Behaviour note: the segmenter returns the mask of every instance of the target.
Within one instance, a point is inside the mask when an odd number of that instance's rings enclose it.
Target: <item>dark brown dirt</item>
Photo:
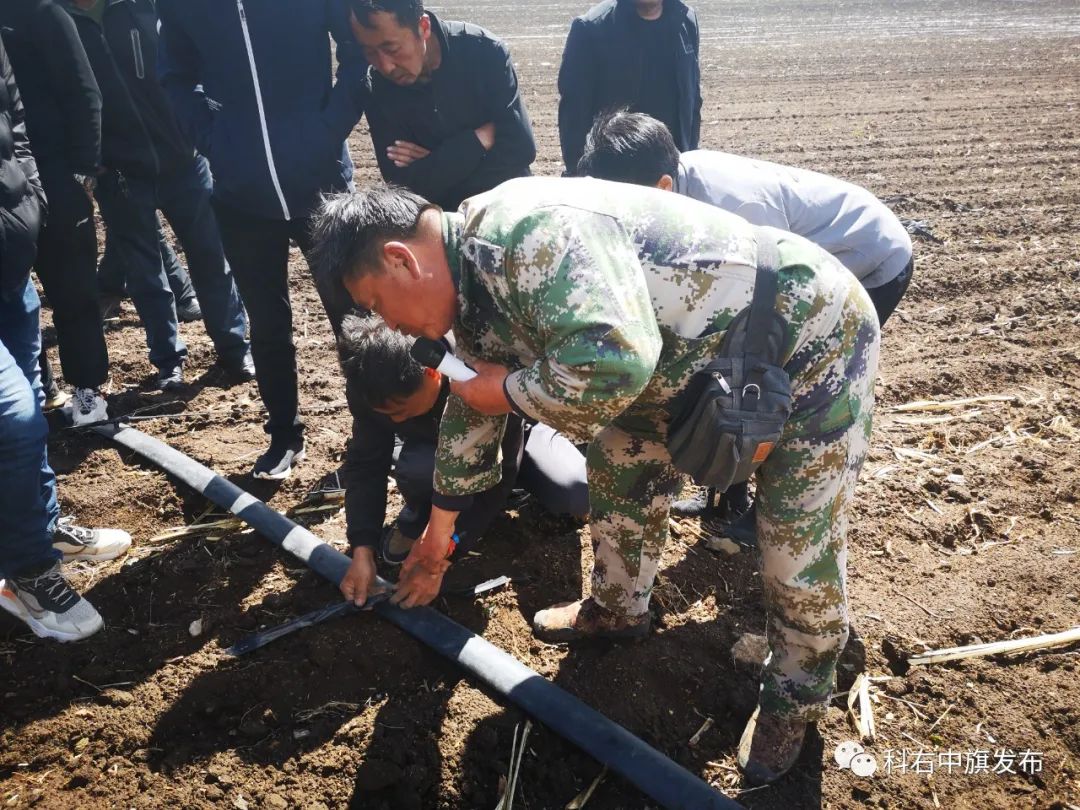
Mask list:
[[[917,275],[902,308],[886,328],[875,440],[851,522],[849,571],[853,621],[867,641],[870,674],[893,675],[883,648],[915,650],[1062,630],[1080,624],[1079,432],[1080,239],[1077,235],[1080,75],[1075,7],[1069,2],[843,4],[700,2],[706,98],[702,144],[835,173],[872,188],[904,217],[927,221],[940,242],[918,239]],[[194,519],[207,507],[200,497],[99,439],[58,430],[50,443],[65,508],[86,523],[123,526],[136,538],[129,558],[95,567],[73,565],[74,579],[106,617],[108,627],[91,642],[66,646],[37,641],[12,620],[0,616],[0,804],[12,807],[482,808],[496,805],[520,711],[502,704],[429,651],[369,614],[297,633],[239,662],[223,659],[222,649],[256,627],[274,624],[335,599],[335,589],[249,532],[212,540],[153,541],[156,534]],[[438,604],[445,612],[618,721],[729,795],[738,795],[733,752],[756,693],[754,680],[734,667],[728,648],[744,631],[762,632],[765,620],[753,558],[711,554],[686,533],[671,542],[655,595],[660,628],[648,641],[631,645],[549,646],[532,640],[527,622],[536,609],[577,595],[589,566],[587,532],[528,507],[501,520],[477,556],[454,567],[454,581],[471,583],[506,572],[513,587],[474,603],[453,597]],[[930,666],[876,684],[878,740],[868,746],[883,770],[889,749],[940,753],[1006,749],[1041,753],[1042,771],[1032,774],[896,773],[860,780],[831,761],[836,743],[855,736],[838,700],[791,775],[774,787],[745,793],[738,800],[752,808],[1063,808],[1080,804],[1080,682],[1076,646],[1028,655]],[[146,429],[286,510],[337,465],[349,431],[329,330],[298,253],[292,286],[311,459],[277,490],[245,477],[264,440],[255,385],[223,388],[201,325],[182,328],[193,353],[182,418],[147,422]],[[453,3],[445,15],[471,18],[510,38],[539,143],[538,174],[559,171],[554,82],[562,40],[575,4]],[[600,772],[595,762],[542,727],[533,730],[520,775],[519,808],[562,808]],[[130,305],[109,331],[114,411],[156,404],[141,329]],[[619,777],[606,778],[588,808],[646,808],[651,803]],[[990,395],[1013,396],[935,413],[896,411],[904,403]],[[360,183],[374,176],[369,144],[361,128],[353,139]],[[320,536],[343,546],[343,515],[313,524]],[[686,743],[707,716],[716,722],[693,749]]]

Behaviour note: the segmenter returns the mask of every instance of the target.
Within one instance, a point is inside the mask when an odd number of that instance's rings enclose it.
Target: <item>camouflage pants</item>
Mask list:
[[[869,445],[880,332],[873,306],[859,283],[851,283],[837,325],[824,337],[809,340],[786,364],[793,383],[794,409],[780,442],[757,472],[757,522],[765,600],[770,615],[769,638],[771,651],[763,678],[761,704],[764,710],[811,720],[823,717],[831,693],[836,661],[847,639],[846,544],[847,511]],[[590,527],[595,559],[592,581],[592,596],[606,608],[632,616],[645,613],[667,535],[669,506],[682,480],[656,430],[633,430],[617,424],[604,429],[592,443],[587,457],[592,515]]]

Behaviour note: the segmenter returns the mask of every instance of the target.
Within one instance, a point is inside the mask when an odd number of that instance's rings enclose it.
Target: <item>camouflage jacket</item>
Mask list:
[[[754,228],[737,216],[669,192],[591,179],[521,178],[465,201],[456,213],[444,213],[443,235],[450,266],[459,293],[454,327],[459,356],[504,364],[513,370],[504,387],[515,409],[526,417],[546,423],[577,441],[588,441],[609,423],[651,440],[666,436],[667,403],[717,352],[728,324],[751,300],[756,268],[757,243]],[[853,277],[821,249],[792,234],[775,230],[781,263],[777,308],[790,325],[784,361],[795,359],[801,348],[834,329]],[[505,417],[486,417],[468,408],[457,396],[450,396],[441,424],[435,476],[436,491],[450,497],[483,491],[499,481],[499,449]]]

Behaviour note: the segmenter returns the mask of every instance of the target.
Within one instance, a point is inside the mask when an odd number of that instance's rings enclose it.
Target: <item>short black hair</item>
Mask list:
[[[601,113],[595,120],[586,138],[584,153],[576,168],[576,175],[654,187],[664,174],[677,178],[680,153],[665,123],[644,114],[621,109]]]
[[[428,209],[441,210],[420,196],[404,188],[386,185],[376,185],[361,191],[345,192],[323,196],[313,221],[311,236],[313,246],[310,259],[313,274],[329,289],[339,286],[343,279],[372,274],[378,270],[381,246],[390,240],[415,237],[421,215]]]
[[[418,31],[420,18],[424,13],[423,0],[349,0],[351,8],[358,22],[366,28],[372,28],[370,19],[372,14],[382,12],[393,14],[401,26]]]
[[[424,368],[412,358],[410,352],[414,339],[389,328],[378,316],[347,315],[343,320],[338,341],[338,353],[350,401],[358,401],[372,408],[382,408],[392,401],[406,398],[419,391],[424,375]]]

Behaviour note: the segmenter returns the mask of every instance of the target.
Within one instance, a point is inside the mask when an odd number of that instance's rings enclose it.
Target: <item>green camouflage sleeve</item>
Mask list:
[[[468,495],[484,491],[498,484],[501,479],[501,446],[506,424],[506,416],[486,416],[470,408],[456,394],[451,394],[447,399],[440,425],[435,464],[434,487],[438,495],[453,497]],[[462,345],[458,345],[456,355],[467,363],[473,359]]]
[[[510,234],[504,259],[508,290],[528,329],[536,334],[536,362],[507,376],[506,393],[517,410],[576,439],[586,442],[634,402],[653,375],[660,354],[662,342],[637,250],[619,223],[609,216],[576,209],[554,208],[541,209],[518,223]]]

